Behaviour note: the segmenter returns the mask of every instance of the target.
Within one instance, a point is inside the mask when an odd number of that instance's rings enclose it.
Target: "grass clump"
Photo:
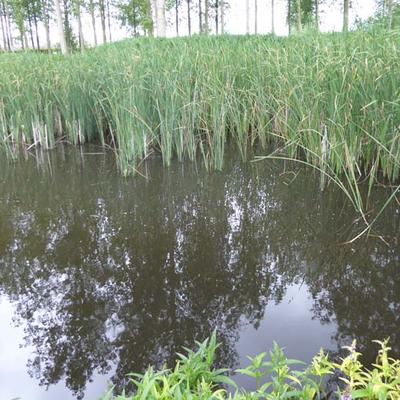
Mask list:
[[[301,157],[310,163],[335,172],[375,177],[380,173],[393,183],[399,176],[400,144],[400,92],[397,75],[400,69],[399,31],[374,30],[347,34],[305,34],[287,38],[265,37],[200,37],[165,40],[144,38],[124,41],[65,58],[59,55],[35,54],[4,54],[0,56],[0,137],[3,142],[24,143],[52,147],[60,137],[74,143],[97,140],[104,144],[107,139],[118,148],[118,164],[124,173],[134,171],[138,163],[153,150],[161,152],[165,164],[169,165],[173,157],[194,159],[199,154],[210,168],[222,168],[226,141],[232,141],[244,159],[253,146],[265,148],[269,141],[285,146],[288,157]]]
[[[367,202],[359,191],[359,181],[366,181],[370,191],[377,180],[397,185],[400,170],[400,88],[398,81],[400,66],[400,30],[373,29],[345,34],[330,34],[306,33],[283,38],[272,36],[235,36],[164,39],[141,38],[104,46],[68,57],[34,53],[0,55],[0,143],[10,151],[18,144],[51,148],[60,140],[66,140],[74,144],[95,141],[115,147],[120,171],[125,175],[136,172],[142,160],[154,151],[160,153],[167,167],[175,156],[179,160],[201,158],[207,168],[222,169],[227,142],[233,145],[244,160],[248,159],[250,150],[257,149],[257,155],[266,156],[271,146],[278,149],[272,156],[300,160],[321,172],[321,186],[330,180],[339,185],[366,222]]]
[[[131,382],[135,388],[133,394],[113,395],[113,388],[103,396],[102,400],[122,400],[197,399],[241,400],[250,399],[281,400],[286,399],[357,399],[374,400],[389,399],[394,400],[400,398],[400,361],[389,357],[388,341],[378,342],[380,348],[376,362],[371,369],[365,368],[360,361],[361,354],[356,351],[354,343],[345,349],[350,353],[338,362],[331,361],[328,356],[321,350],[308,366],[299,361],[287,359],[282,349],[275,343],[273,348],[269,353],[269,360],[266,359],[266,353],[262,353],[253,358],[249,357],[250,363],[248,367],[234,371],[213,368],[217,346],[215,331],[211,338],[199,343],[196,352],[185,348],[186,354],[178,354],[178,359],[174,368],[157,371],[150,367],[144,374],[131,374]],[[256,390],[251,392],[241,391],[227,375],[233,372],[255,378]],[[330,385],[333,389],[326,389],[327,380],[336,375],[335,383]],[[304,365],[303,369],[292,369],[296,365]],[[228,385],[231,389],[228,393],[226,389]]]

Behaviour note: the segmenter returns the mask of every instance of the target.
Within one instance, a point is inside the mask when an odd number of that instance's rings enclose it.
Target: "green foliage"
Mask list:
[[[115,397],[112,389],[103,396],[102,400],[126,400],[209,399],[230,400],[261,399],[269,400],[290,399],[326,399],[331,395],[323,390],[325,379],[340,373],[340,379],[345,385],[337,383],[335,393],[331,398],[340,399],[391,400],[400,399],[400,361],[389,357],[388,341],[377,342],[380,346],[377,360],[372,369],[364,368],[359,359],[360,354],[355,350],[355,343],[347,348],[349,355],[338,362],[330,361],[328,355],[321,350],[313,359],[310,365],[301,370],[293,369],[294,365],[304,364],[299,361],[287,359],[282,349],[275,343],[269,354],[269,360],[266,362],[266,353],[261,353],[253,358],[249,357],[250,365],[243,369],[238,369],[235,373],[253,377],[256,383],[256,390],[252,392],[240,391],[234,382],[225,375],[233,371],[212,368],[217,347],[215,331],[211,338],[201,343],[197,342],[196,352],[186,349],[187,355],[179,354],[175,368],[155,371],[151,367],[143,374],[131,374],[131,381],[135,388],[132,395],[123,394]],[[231,387],[231,393],[226,392],[227,385]]]
[[[314,23],[315,17],[315,0],[301,0],[300,4],[301,8],[301,20],[303,26],[310,25]],[[297,11],[296,4],[297,0],[288,0],[288,4],[290,1],[290,8],[287,4],[288,10],[287,18],[290,24],[294,26],[296,25],[297,15]]]
[[[383,1],[378,1],[378,5],[376,13],[368,19],[364,21],[357,21],[357,29],[369,30],[373,30],[388,29],[388,17],[387,0]],[[400,1],[393,0],[391,22],[392,28],[398,29],[400,26]]]
[[[139,33],[139,28],[143,29],[145,33],[153,31],[153,22],[151,14],[151,6],[149,0],[126,0],[118,3],[118,7],[120,12],[119,16],[123,26],[129,27],[132,31],[135,36]]]
[[[234,382],[224,374],[228,371],[224,369],[214,369],[213,366],[215,359],[215,352],[217,348],[216,337],[215,331],[211,337],[203,342],[196,342],[198,347],[196,351],[185,348],[186,354],[178,354],[178,359],[173,370],[165,368],[161,371],[156,371],[151,367],[143,374],[130,374],[131,382],[135,387],[135,394],[131,396],[121,396],[113,397],[112,390],[107,393],[101,400],[120,399],[144,399],[191,399],[195,400],[206,399],[224,399],[225,390],[220,386],[224,384],[235,386]]]
[[[85,54],[62,58],[57,55],[25,54],[5,54],[0,57],[0,138],[7,146],[20,144],[53,147],[58,140],[66,140],[75,144],[95,140],[112,145],[116,150],[118,164],[123,174],[135,173],[141,161],[155,151],[160,152],[167,167],[173,158],[194,160],[200,158],[208,168],[222,169],[226,143],[233,143],[244,160],[248,158],[249,151],[256,149],[258,154],[266,155],[268,146],[276,146],[279,150],[272,157],[296,159],[314,167],[324,177],[320,183],[332,182],[340,186],[370,228],[371,221],[366,220],[367,200],[360,195],[359,182],[366,179],[370,189],[379,179],[397,183],[400,171],[400,88],[397,77],[400,66],[400,31],[374,30],[352,32],[347,35],[310,32],[286,38],[266,37],[205,37],[166,39],[141,38],[93,49]]]

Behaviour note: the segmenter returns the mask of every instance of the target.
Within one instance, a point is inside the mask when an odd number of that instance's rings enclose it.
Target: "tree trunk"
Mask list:
[[[8,34],[7,29],[7,25],[6,18],[5,16],[3,21],[3,16],[0,16],[1,25],[2,33],[3,38],[4,50],[10,50]]]
[[[209,32],[209,0],[205,0],[204,20],[204,29],[207,35]]]
[[[138,36],[137,35],[137,26],[138,28],[137,23],[136,12],[134,12],[133,15],[133,29],[134,37]]]
[[[153,23],[153,31],[155,36],[157,37],[158,35],[158,29],[157,22],[158,24],[157,9],[157,0],[151,0],[151,12]]]
[[[60,40],[61,51],[64,55],[68,54],[68,50],[66,42],[65,34],[64,30],[63,21],[60,4],[60,0],[54,0],[56,11],[58,28]]]
[[[272,34],[275,34],[275,0],[271,0],[271,28]]]
[[[255,17],[254,26],[255,33],[257,36],[258,32],[258,1],[256,0],[254,0],[254,15]]]
[[[149,19],[150,23],[148,28],[145,33],[149,36],[152,37],[154,37],[154,20],[152,10],[152,5],[151,0],[146,0],[147,6],[147,18]]]
[[[224,34],[225,32],[225,2],[224,0],[220,0],[220,6],[221,24],[221,29],[220,27],[221,34]]]
[[[77,13],[78,28],[79,42],[81,53],[84,53],[85,48],[83,32],[82,24],[81,11],[81,0],[78,0],[76,5],[77,9],[76,11]]]
[[[50,33],[49,18],[49,5],[47,1],[43,1],[42,5],[43,7],[43,21],[45,29],[46,45],[47,50],[50,51],[51,49]]]
[[[186,0],[187,2],[187,16],[188,30],[188,34],[191,35],[191,13],[190,0]]]
[[[5,51],[7,48],[6,29],[6,12],[5,8],[4,3],[5,2],[1,1],[0,6],[1,6],[0,15],[0,25],[2,33],[4,48]]]
[[[34,37],[33,32],[32,21],[31,16],[29,11],[28,16],[29,33],[32,47],[32,49],[35,49]]]
[[[302,13],[301,4],[301,0],[297,0],[296,2],[297,8],[296,17],[297,25],[297,31],[300,32],[302,28]]]
[[[35,12],[33,15],[33,16],[35,28],[36,38],[36,42],[37,48],[39,51],[40,47],[39,35],[38,26],[38,22],[37,17]]]
[[[0,25],[2,32],[3,41],[4,49],[5,51],[7,48],[7,43],[5,31],[5,25],[3,21],[3,17],[4,16],[0,15]]]
[[[319,31],[319,0],[315,0],[315,22],[316,30]]]
[[[109,40],[110,44],[112,42],[111,19],[110,1],[108,0],[107,1],[107,21],[109,33]]]
[[[176,36],[179,36],[179,1],[177,0],[175,0],[175,18],[176,32]]]
[[[23,38],[25,45],[24,44],[24,49],[29,49],[29,42],[26,30],[24,28],[23,33]]]
[[[100,0],[99,2],[100,16],[101,21],[102,33],[103,43],[105,43],[107,42],[106,31],[106,24],[105,11],[105,7],[104,0]]]
[[[388,29],[391,30],[393,25],[393,0],[387,0],[387,17]]]
[[[198,0],[199,16],[199,33],[203,33],[203,23],[202,6],[202,0]]]
[[[166,25],[165,4],[165,0],[157,0],[157,22],[158,36],[161,37],[165,37],[166,35]]]
[[[246,32],[248,35],[250,32],[250,7],[249,0],[246,0]]]
[[[219,33],[219,0],[215,0],[215,27],[216,35],[220,34]]]
[[[10,51],[14,51],[14,47],[11,24],[10,19],[10,12],[9,5],[7,0],[1,0],[1,3],[3,12],[2,17],[0,16],[1,19],[3,16],[2,23],[3,27],[4,25],[4,29],[3,33],[5,33],[5,45],[4,50],[8,49]]]
[[[72,49],[74,45],[74,40],[73,36],[72,29],[70,22],[71,4],[69,0],[63,0],[63,14],[64,30],[66,39],[67,47],[67,48]]]
[[[50,29],[49,24],[49,20],[47,19],[46,19],[44,23],[45,27],[46,46],[46,47],[49,52],[50,52],[51,48]],[[47,18],[49,17],[45,17]]]
[[[8,47],[10,51],[14,51],[14,43],[12,34],[12,30],[10,20],[10,18],[9,14],[7,14],[6,19],[6,25],[7,39]]]
[[[291,27],[292,29],[291,22],[291,0],[288,0],[287,16],[288,30],[289,35],[290,35],[292,30]]]
[[[90,12],[92,26],[94,39],[95,46],[99,45],[98,44],[96,28],[96,22],[94,10],[94,5],[93,0],[89,0],[89,14]]]
[[[349,1],[351,0],[344,0],[343,3],[343,32],[348,32],[349,26]]]

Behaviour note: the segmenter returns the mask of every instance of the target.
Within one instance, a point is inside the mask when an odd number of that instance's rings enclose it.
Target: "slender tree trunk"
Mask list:
[[[6,30],[7,36],[6,34],[7,40],[8,48],[10,51],[14,51],[14,42],[12,34],[11,24],[10,21],[10,17],[8,13],[7,12],[6,18],[6,22],[5,20],[6,26]]]
[[[391,30],[393,25],[393,0],[386,0],[387,2],[386,7],[387,5],[387,17],[388,29]]]
[[[64,55],[68,54],[68,50],[65,36],[63,20],[61,10],[60,1],[58,0],[54,0],[56,11],[58,28],[60,40],[61,51]]]
[[[220,34],[219,33],[219,0],[215,0],[215,27],[216,35]]]
[[[349,26],[349,1],[351,0],[343,0],[343,32],[348,32]]]
[[[151,0],[151,11],[153,23],[153,30],[156,37],[158,36],[158,29],[157,22],[158,24],[157,6],[157,0]]]
[[[67,47],[67,48],[72,49],[74,44],[74,41],[72,33],[72,29],[70,23],[70,19],[71,5],[69,1],[70,0],[63,0],[63,14],[64,30],[66,39]]]
[[[209,32],[209,0],[205,0],[204,18],[204,29],[207,35]]]
[[[152,37],[154,37],[154,21],[152,9],[152,5],[151,0],[146,0],[147,10],[147,18],[148,18],[150,22],[149,27],[145,33],[149,36]]]
[[[4,50],[12,51],[14,50],[14,46],[11,26],[10,19],[10,12],[9,5],[7,0],[1,0],[2,14],[0,16],[2,27],[4,42]]]
[[[297,0],[296,2],[297,8],[296,16],[297,26],[297,30],[299,33],[302,29],[302,13],[301,4],[301,0]]]
[[[81,0],[78,0],[76,5],[77,9],[76,11],[77,13],[78,28],[79,42],[81,53],[84,53],[85,48],[83,30],[82,26],[81,9]]]
[[[47,50],[50,51],[51,49],[50,33],[49,20],[49,5],[47,0],[46,0],[42,2],[43,12],[43,21],[45,29],[46,45]]]
[[[9,24],[9,18],[5,16],[4,19],[4,23],[2,18],[2,25],[4,25],[3,39],[4,45],[4,49],[10,51],[12,50],[11,37],[11,30]]]
[[[254,26],[255,33],[257,36],[258,32],[258,1],[256,0],[254,0],[254,15],[255,17]]]
[[[95,46],[99,45],[98,44],[96,28],[96,22],[94,10],[95,9],[94,5],[93,0],[89,0],[89,11],[91,18],[92,27]]]
[[[179,1],[177,0],[175,0],[175,18],[176,32],[176,36],[179,36]]]
[[[271,30],[272,34],[275,34],[275,0],[271,0]]]
[[[165,4],[165,0],[157,0],[157,22],[158,36],[161,37],[165,37],[166,35],[166,25]]]
[[[29,33],[32,47],[32,49],[35,49],[34,37],[33,32],[32,21],[31,16],[29,11],[28,16]]]
[[[0,4],[1,8],[0,19],[0,24],[2,33],[4,48],[5,51],[7,48],[6,29],[6,22],[5,20],[6,16],[6,12],[5,8],[4,3],[2,0]]]
[[[133,15],[133,29],[134,37],[138,36],[137,35],[137,25],[136,12],[134,12]]]
[[[202,0],[198,0],[199,16],[199,32],[202,33],[203,33],[203,19],[202,4]]]
[[[107,0],[107,21],[109,33],[109,41],[111,44],[112,40],[111,21],[111,17],[110,2],[111,1]]]
[[[107,42],[106,31],[106,24],[105,11],[105,7],[104,0],[100,0],[99,2],[100,16],[101,21],[102,33],[103,43],[105,43]]]
[[[224,34],[225,32],[225,0],[219,0],[220,2],[220,6],[221,24],[221,29],[220,27],[221,34]]]
[[[20,36],[21,40],[21,45],[23,50],[25,50],[27,48],[26,41],[25,32],[21,31],[23,30],[18,29],[19,31]]]
[[[291,17],[291,0],[288,0],[287,15],[288,30],[289,36],[292,32]]]
[[[51,45],[50,32],[49,21],[50,20],[46,19],[44,23],[45,27],[46,46],[46,47],[49,52],[51,51]],[[45,17],[47,18],[49,17]]]
[[[249,0],[246,0],[246,32],[248,35],[250,32],[250,7]]]
[[[191,2],[190,0],[186,0],[187,2],[187,18],[188,30],[188,34],[191,35]]]
[[[5,25],[3,21],[3,17],[4,16],[0,15],[0,22],[2,33],[4,49],[6,50],[7,48],[7,43],[5,29]]]
[[[314,4],[315,6],[315,22],[316,30],[319,31],[319,1],[321,0],[315,0]]]
[[[35,12],[33,15],[34,25],[35,25],[36,41],[37,48],[39,51],[40,47],[39,33],[38,28],[38,22],[37,17]]]

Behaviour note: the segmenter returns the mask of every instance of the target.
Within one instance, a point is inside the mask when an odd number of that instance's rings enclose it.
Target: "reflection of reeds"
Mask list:
[[[322,171],[321,185],[325,186],[325,176],[340,180],[359,210],[364,210],[357,184],[359,179],[367,177],[371,188],[379,174],[392,183],[399,179],[400,139],[399,32],[374,31],[327,35],[305,34],[282,39],[274,37],[207,37],[167,40],[142,38],[101,47],[65,58],[57,55],[33,54],[0,55],[0,142],[11,150],[10,143],[33,144],[46,148],[54,146],[58,136],[74,144],[90,141],[108,142],[115,146],[119,166],[124,174],[133,173],[139,162],[154,150],[161,152],[165,165],[169,165],[173,157],[193,159],[200,154],[207,168],[223,168],[225,146],[228,139],[235,144],[243,159],[247,157],[249,148],[275,142],[285,147],[285,157],[300,159]]]

